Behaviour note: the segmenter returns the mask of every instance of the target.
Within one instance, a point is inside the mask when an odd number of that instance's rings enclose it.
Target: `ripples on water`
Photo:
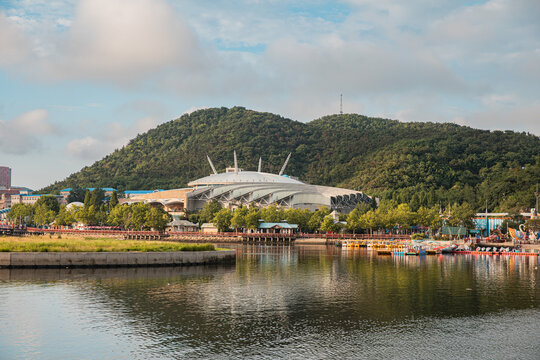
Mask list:
[[[237,266],[214,267],[116,269],[0,270],[0,359],[74,359],[267,358],[390,358],[430,359],[499,358],[540,359],[540,294],[538,258],[473,256],[381,257],[364,250],[343,251],[339,248],[306,246],[288,247],[238,246]]]

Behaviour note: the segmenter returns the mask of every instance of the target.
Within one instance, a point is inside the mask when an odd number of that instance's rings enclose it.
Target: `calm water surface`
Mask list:
[[[0,270],[0,359],[95,359],[300,358],[491,359],[540,359],[540,264],[538,258],[473,256],[382,257],[363,250],[343,250],[332,247],[303,246],[287,247],[237,246],[238,257],[236,266],[171,268],[50,270]]]

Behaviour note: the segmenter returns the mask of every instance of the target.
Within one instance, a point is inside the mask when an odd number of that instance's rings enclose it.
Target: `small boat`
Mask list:
[[[456,250],[459,247],[455,244],[453,244],[447,247],[445,247],[441,249],[441,253],[450,253]]]

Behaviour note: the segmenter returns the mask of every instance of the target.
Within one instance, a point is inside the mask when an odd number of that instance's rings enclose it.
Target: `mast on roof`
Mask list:
[[[280,176],[283,175],[284,172],[290,158],[292,153],[289,153],[289,154],[286,159],[279,173]]]
[[[207,158],[210,165],[214,174],[218,174],[218,173],[215,168],[209,156],[207,154]]]

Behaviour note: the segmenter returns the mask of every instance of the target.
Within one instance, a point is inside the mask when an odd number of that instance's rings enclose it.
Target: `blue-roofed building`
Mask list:
[[[114,191],[118,191],[116,189],[109,187],[103,187],[105,188],[101,188],[104,192],[106,197],[110,197]],[[61,189],[60,193],[64,198],[68,198],[67,197],[72,189],[72,188]],[[85,190],[93,191],[97,188],[87,188]]]
[[[150,194],[152,193],[165,191],[161,189],[156,189],[158,190],[127,190],[123,192],[126,198],[133,198],[142,195]]]
[[[260,223],[257,229],[257,233],[262,233],[285,234],[292,234],[298,232],[298,224],[290,224],[287,222],[271,223],[273,222],[260,222]]]

